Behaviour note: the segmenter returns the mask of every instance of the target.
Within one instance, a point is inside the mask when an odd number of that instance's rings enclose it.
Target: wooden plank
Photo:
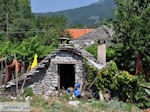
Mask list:
[[[61,62],[51,61],[52,64],[83,64],[83,62]]]

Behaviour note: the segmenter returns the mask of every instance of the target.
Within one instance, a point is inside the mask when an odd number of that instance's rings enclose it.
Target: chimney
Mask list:
[[[59,47],[63,47],[65,45],[69,45],[69,43],[70,39],[68,38],[62,37],[60,38],[59,39]]]
[[[97,54],[98,57],[97,58],[99,62],[105,66],[106,64],[106,40],[104,39],[99,39],[98,41]]]

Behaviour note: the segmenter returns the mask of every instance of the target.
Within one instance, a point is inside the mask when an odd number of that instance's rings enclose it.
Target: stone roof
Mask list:
[[[18,80],[19,84],[23,82],[26,78],[27,76],[27,80],[31,79],[32,77],[33,76],[37,74],[38,73],[40,73],[40,70],[47,68],[48,68],[49,65],[52,57],[57,55],[58,52],[62,51],[66,51],[73,52],[78,55],[82,57],[87,59],[89,63],[90,64],[94,66],[99,69],[99,70],[103,68],[104,66],[97,61],[96,57],[95,57],[91,54],[82,48],[80,45],[76,44],[74,46],[70,45],[63,46],[62,48],[57,49],[50,54],[46,57],[34,68],[28,73],[25,74],[18,78]],[[16,80],[12,80],[8,82],[6,86],[6,89],[16,85]]]
[[[112,35],[113,37],[114,31],[112,29],[105,25],[102,25],[102,26],[96,29],[95,30],[84,35],[83,36],[73,40],[73,43],[79,44],[81,44],[79,45],[83,47],[84,45],[89,46],[92,44],[94,44],[95,41],[99,39],[106,39],[107,40],[107,44],[109,45],[112,43],[110,42],[112,39]]]

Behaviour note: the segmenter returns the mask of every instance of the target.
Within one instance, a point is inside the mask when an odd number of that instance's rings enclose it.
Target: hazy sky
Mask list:
[[[62,10],[76,8],[88,5],[97,1],[99,0],[31,0],[31,5],[33,13],[34,12],[53,12]]]

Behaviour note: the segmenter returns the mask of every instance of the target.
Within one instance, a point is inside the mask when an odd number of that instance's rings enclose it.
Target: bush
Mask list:
[[[120,99],[127,102],[133,102],[133,97],[135,96],[132,96],[136,93],[137,83],[137,78],[134,76],[129,74],[128,72],[124,71],[120,71],[119,73],[115,75],[113,79],[114,79],[114,83],[115,87],[114,90],[115,88],[115,95],[117,92],[117,94],[119,98]]]
[[[85,61],[85,66],[88,77],[88,82],[91,83],[95,80],[95,77],[97,77],[97,79],[93,86],[95,86],[92,88],[96,88],[97,93],[99,90],[105,90],[106,88],[109,89],[113,89],[114,87],[113,78],[115,75],[117,71],[118,73],[118,69],[116,65],[113,61],[111,63],[110,61],[110,66],[108,68],[104,68],[100,71],[96,68],[93,66],[88,64],[86,60]]]
[[[25,98],[27,96],[33,97],[31,96],[35,96],[34,95],[32,88],[27,87],[24,91]]]
[[[144,91],[144,90],[140,85],[138,82],[138,78],[130,74],[126,71],[118,71],[118,68],[115,62],[110,62],[110,64],[108,68],[103,68],[101,71],[96,68],[93,66],[88,64],[86,60],[85,61],[85,66],[88,78],[89,85],[90,84],[96,79],[95,83],[94,83],[92,88],[97,94],[98,97],[99,93],[98,93],[100,90],[103,91],[106,89],[108,89],[111,91],[111,95],[112,97],[116,97],[120,100],[124,101],[125,102],[136,103],[137,106],[141,108],[146,108],[148,104],[148,99],[147,95]]]
[[[134,97],[134,101],[139,108],[149,108],[150,106],[148,102],[150,102],[150,101],[147,94],[144,90],[144,88],[138,85],[136,93]]]

